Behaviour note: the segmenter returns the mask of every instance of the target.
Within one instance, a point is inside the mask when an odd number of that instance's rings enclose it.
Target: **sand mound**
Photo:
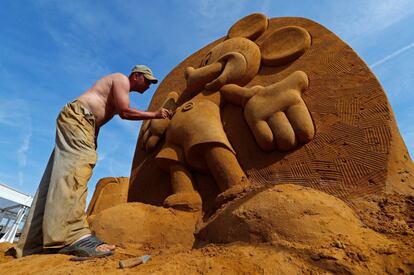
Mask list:
[[[399,198],[387,197],[378,198],[360,208],[365,212],[361,223],[351,209],[337,198],[309,188],[285,184],[256,191],[226,205],[207,221],[197,236],[201,238],[193,248],[195,222],[197,218],[188,213],[137,203],[122,204],[102,211],[91,219],[92,227],[101,238],[119,245],[114,255],[108,258],[79,262],[70,261],[71,256],[61,255],[34,255],[18,259],[3,254],[11,245],[0,243],[0,269],[2,274],[123,274],[127,273],[140,274],[284,274],[317,273],[363,274],[406,273],[414,272],[414,255],[411,250],[414,239],[412,232],[412,210],[414,206],[412,197]],[[148,263],[126,270],[120,270],[117,261],[149,253],[153,257]],[[399,223],[404,220],[410,230],[396,230],[395,224],[386,222],[396,216]],[[364,225],[377,229],[384,233],[374,232]],[[225,242],[225,244],[209,244],[205,242]]]
[[[98,213],[103,210],[119,204],[127,202],[127,196],[129,184],[129,177],[107,177],[99,180],[96,185],[94,193],[90,202],[88,206],[87,213],[88,216],[94,215]]]
[[[309,188],[288,184],[273,186],[268,189],[250,194],[246,197],[234,202],[214,215],[199,232],[198,236],[203,240],[218,243],[226,243],[240,241],[252,243],[263,242],[287,242],[317,246],[328,246],[332,244],[340,245],[344,244],[358,246],[371,246],[375,247],[389,245],[389,241],[372,231],[365,228],[349,207],[342,201],[325,193]]]
[[[153,247],[168,247],[177,245],[182,247],[191,248],[194,242],[194,236],[195,226],[197,219],[197,214],[195,214],[138,203],[125,203],[104,210],[89,219],[91,229],[101,238],[107,242],[115,244],[119,246],[138,245],[147,245]]]
[[[118,261],[125,258],[128,253],[140,253],[136,251],[122,251],[126,253],[117,252],[113,257],[81,262],[69,261],[70,257],[63,255],[34,255],[0,264],[1,270],[8,274],[18,275],[23,274],[134,274],[247,274],[297,274],[305,272],[324,273],[324,269],[317,265],[313,265],[304,258],[268,245],[262,245],[252,246],[240,244],[234,244],[226,246],[216,246],[212,245],[201,249],[179,251],[171,250],[164,250],[156,254],[152,254],[152,259],[147,263],[127,270],[118,268]],[[4,251],[0,245],[0,252]]]

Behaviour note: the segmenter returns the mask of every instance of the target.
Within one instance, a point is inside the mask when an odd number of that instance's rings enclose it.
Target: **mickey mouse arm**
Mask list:
[[[234,84],[227,84],[229,85],[224,85],[220,90],[221,93],[225,100],[233,104],[244,108],[248,100],[256,94],[263,90],[265,88],[262,86],[254,86],[250,88],[241,87],[241,86]]]

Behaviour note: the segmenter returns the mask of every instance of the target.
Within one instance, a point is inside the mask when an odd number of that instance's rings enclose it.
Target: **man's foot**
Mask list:
[[[171,195],[164,200],[164,206],[169,207],[171,207],[180,210],[194,212],[201,210],[202,205],[202,201],[200,196],[198,192],[192,191],[194,192],[184,192]]]
[[[114,250],[116,246],[112,245],[106,244],[93,235],[88,235],[81,238],[70,245],[64,247],[57,252],[63,254],[67,254],[74,255],[80,257],[103,257],[113,255],[112,250]]]
[[[104,243],[100,245],[97,248],[98,251],[106,251],[111,250],[109,251],[115,250],[116,246],[114,245]],[[74,242],[75,243],[83,239],[87,238],[91,236],[91,234],[90,234],[83,236]]]

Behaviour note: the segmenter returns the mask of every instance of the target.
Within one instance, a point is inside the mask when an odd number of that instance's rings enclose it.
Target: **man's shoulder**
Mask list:
[[[114,87],[124,87],[125,89],[129,89],[130,82],[129,84],[129,78],[125,75],[121,73],[112,73],[103,78],[110,83],[110,86]]]
[[[129,78],[125,75],[123,73],[115,72],[117,73],[113,73],[106,76],[107,77],[113,79],[111,80],[124,81],[129,81]]]

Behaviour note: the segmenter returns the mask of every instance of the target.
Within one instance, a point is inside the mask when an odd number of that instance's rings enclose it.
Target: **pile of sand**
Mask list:
[[[136,244],[143,246],[162,248],[177,246],[185,248],[191,248],[195,240],[193,235],[198,216],[197,213],[186,212],[138,203],[125,203],[105,210],[89,218],[90,226],[97,236],[109,243],[124,247]]]
[[[108,258],[79,262],[70,261],[71,256],[61,255],[34,255],[18,259],[3,254],[11,245],[1,244],[0,268],[3,274],[104,274],[124,274],[125,270],[118,269],[119,260],[147,254],[153,255],[148,263],[126,270],[138,274],[214,274],[218,273],[233,274],[265,274],[325,272],[342,273],[407,273],[414,272],[413,231],[413,216],[414,202],[413,198],[393,195],[373,198],[361,206],[361,220],[356,213],[339,199],[310,188],[286,184],[257,190],[225,205],[204,223],[197,223],[197,213],[192,214],[138,203],[123,204],[105,210],[91,219],[91,224],[99,237],[118,245],[115,255]],[[387,222],[394,215],[400,227],[391,222]]]

